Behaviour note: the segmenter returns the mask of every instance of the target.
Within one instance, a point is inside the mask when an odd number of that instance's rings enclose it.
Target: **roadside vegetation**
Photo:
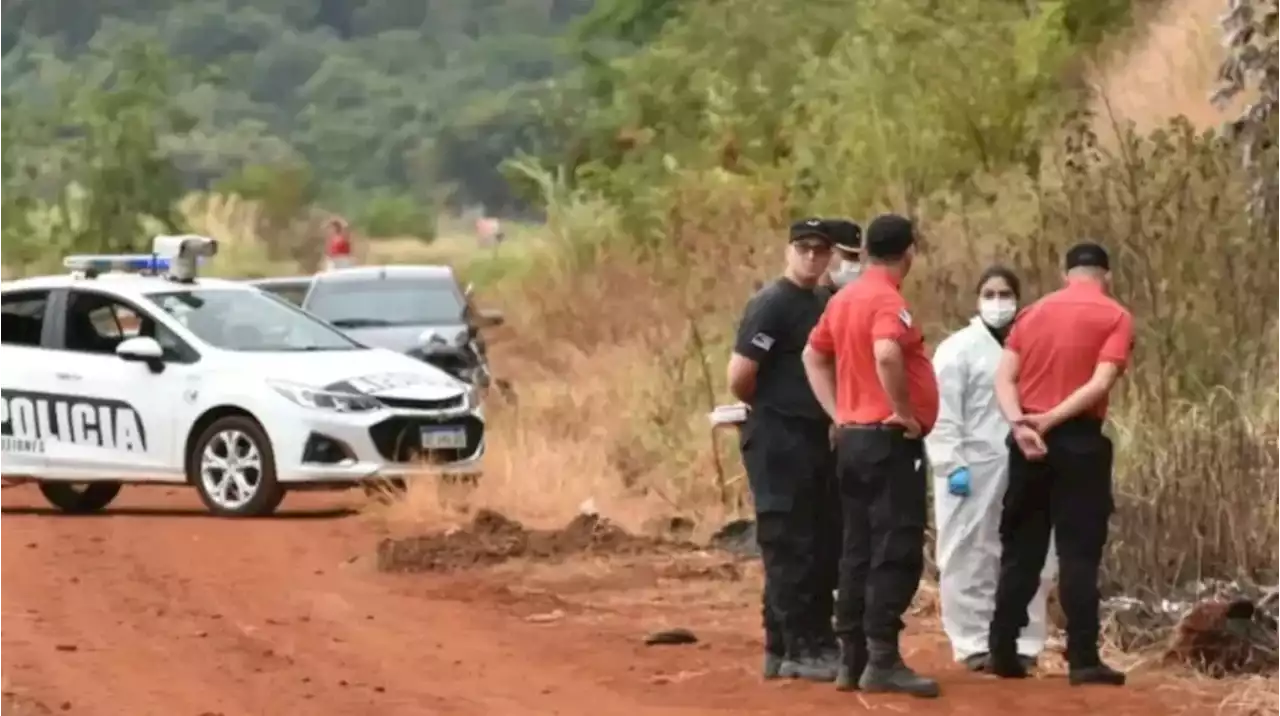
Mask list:
[[[589,498],[609,514],[683,513],[711,523],[746,510],[746,491],[733,435],[711,435],[704,414],[727,396],[721,376],[744,297],[780,268],[782,227],[800,214],[842,215],[864,220],[885,209],[910,214],[922,225],[926,250],[905,289],[932,345],[969,317],[974,279],[987,263],[998,260],[1018,268],[1031,299],[1058,286],[1061,251],[1084,236],[1103,241],[1115,258],[1115,292],[1139,321],[1135,358],[1116,401],[1110,428],[1117,439],[1117,503],[1105,581],[1109,593],[1166,594],[1194,580],[1216,578],[1274,585],[1279,555],[1277,301],[1275,2],[1251,0],[1255,29],[1244,50],[1237,30],[1203,27],[1227,8],[1214,0],[1011,2],[984,0],[788,3],[777,0],[664,3],[611,1],[565,40],[577,58],[538,92],[539,147],[510,154],[501,167],[519,201],[542,207],[545,222],[482,254],[446,219],[434,218],[435,244],[409,237],[368,243],[369,259],[449,260],[507,314],[510,325],[495,345],[498,370],[515,381],[519,403],[495,404],[488,473],[474,500],[533,519],[559,520]],[[330,208],[324,172],[240,171],[189,191],[142,167],[166,157],[165,138],[203,126],[166,87],[165,57],[140,51],[115,57],[137,90],[122,96],[90,88],[68,96],[64,118],[80,128],[52,143],[40,114],[12,113],[7,82],[4,124],[4,261],[8,272],[49,268],[65,250],[116,247],[101,237],[145,235],[147,227],[187,228],[217,236],[229,247],[218,271],[245,276],[310,270],[317,258],[318,223]],[[1220,65],[1233,60],[1256,64],[1224,73],[1244,86],[1221,110],[1207,104]],[[422,488],[392,512],[412,520],[438,509],[435,492]],[[1231,133],[1221,127],[1255,104],[1261,108]],[[1218,39],[1234,32],[1237,46],[1224,52]],[[45,170],[57,159],[57,183]]]

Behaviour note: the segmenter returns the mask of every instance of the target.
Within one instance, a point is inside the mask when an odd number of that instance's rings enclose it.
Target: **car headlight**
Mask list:
[[[345,413],[368,412],[382,407],[382,403],[373,397],[359,394],[329,391],[287,381],[269,381],[269,385],[277,392],[294,403],[303,407]]]

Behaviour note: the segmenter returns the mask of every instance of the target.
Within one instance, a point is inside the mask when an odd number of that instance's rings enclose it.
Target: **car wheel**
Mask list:
[[[274,455],[268,438],[258,423],[247,416],[234,415],[218,419],[208,426],[195,442],[193,452],[188,458],[188,477],[195,484],[202,500],[212,513],[228,516],[264,516],[272,514],[283,499],[285,491],[277,481]]]
[[[61,511],[74,514],[85,514],[100,511],[112,502],[123,486],[118,482],[71,483],[67,482],[41,482],[38,487],[47,500]]]

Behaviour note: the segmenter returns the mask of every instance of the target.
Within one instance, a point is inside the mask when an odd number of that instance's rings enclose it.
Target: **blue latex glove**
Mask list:
[[[962,497],[967,497],[970,493],[970,472],[967,467],[963,467],[954,471],[948,478],[948,490],[951,495]]]

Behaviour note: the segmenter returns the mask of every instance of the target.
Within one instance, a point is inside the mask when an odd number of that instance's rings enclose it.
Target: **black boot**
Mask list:
[[[1088,648],[1073,649],[1071,637],[1068,635],[1068,674],[1069,682],[1072,686],[1095,684],[1102,685],[1123,686],[1126,682],[1126,675],[1114,669],[1103,663],[1095,647],[1096,639],[1079,641],[1089,643]]]
[[[985,671],[1002,678],[1027,678],[1029,674],[1026,663],[1018,655],[1016,645],[1016,639],[1003,638],[994,633],[989,638],[989,656]]]
[[[1118,671],[1103,663],[1100,662],[1096,665],[1078,668],[1074,667],[1069,667],[1069,682],[1072,686],[1095,684],[1102,685],[1123,686],[1127,682],[1125,673]]]
[[[801,679],[820,682],[830,682],[836,679],[837,664],[824,658],[820,645],[814,638],[800,638],[790,643],[787,654],[780,666],[779,675],[785,678]]]
[[[940,695],[940,688],[935,680],[919,675],[902,661],[896,639],[892,641],[868,640],[868,664],[858,683],[862,691],[873,692],[902,693],[924,698],[934,698]]]
[[[860,679],[867,666],[868,659],[866,639],[859,635],[840,640],[840,657],[836,680],[836,689],[840,691],[853,691],[858,689]]]

